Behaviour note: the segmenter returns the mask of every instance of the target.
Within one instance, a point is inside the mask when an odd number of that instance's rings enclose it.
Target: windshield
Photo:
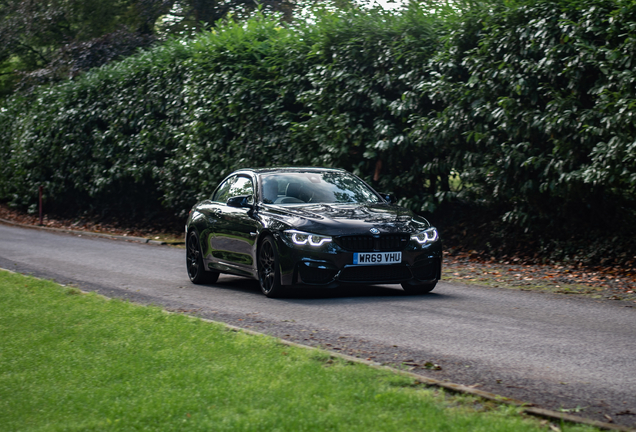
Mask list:
[[[264,203],[273,204],[338,203],[380,203],[381,199],[363,182],[356,177],[345,172],[328,172],[286,172],[262,174],[262,199]]]

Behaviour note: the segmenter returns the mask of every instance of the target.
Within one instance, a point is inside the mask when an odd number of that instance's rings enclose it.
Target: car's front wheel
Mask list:
[[[280,281],[280,268],[278,254],[274,238],[269,234],[261,242],[258,253],[258,274],[261,291],[268,297],[273,298],[281,296],[284,291]]]
[[[404,291],[408,294],[414,295],[425,294],[430,292],[436,287],[437,281],[433,282],[430,282],[419,284],[414,285],[406,283],[406,282],[401,284]]]
[[[217,281],[219,276],[219,272],[206,271],[204,266],[200,244],[198,235],[195,231],[191,231],[188,235],[186,242],[186,262],[188,275],[192,283],[197,284],[213,283]]]

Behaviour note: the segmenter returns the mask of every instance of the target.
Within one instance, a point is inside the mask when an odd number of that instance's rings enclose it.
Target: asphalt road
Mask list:
[[[431,295],[406,296],[398,286],[366,287],[334,291],[303,291],[283,300],[268,299],[261,294],[255,281],[222,275],[217,284],[205,286],[191,285],[185,271],[185,253],[183,249],[57,233],[0,225],[0,267],[77,286],[112,297],[128,298],[141,303],[162,305],[171,310],[187,312],[309,345],[318,345],[344,353],[379,362],[409,363],[416,373],[477,388],[529,402],[548,409],[576,409],[577,415],[607,422],[609,416],[616,424],[636,426],[636,305],[615,301],[604,301],[531,292],[469,286],[440,282]],[[426,361],[441,366],[441,370],[425,369]]]

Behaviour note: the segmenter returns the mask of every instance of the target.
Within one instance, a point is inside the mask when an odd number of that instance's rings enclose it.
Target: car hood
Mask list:
[[[316,204],[312,205],[292,205],[283,206],[265,205],[267,215],[276,221],[280,229],[296,229],[314,233],[334,236],[348,234],[370,234],[370,228],[376,228],[382,233],[416,233],[431,227],[430,223],[425,219],[404,208],[398,206],[385,204],[356,205],[348,204]]]

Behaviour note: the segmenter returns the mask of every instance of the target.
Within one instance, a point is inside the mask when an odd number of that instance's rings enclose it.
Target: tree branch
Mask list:
[[[18,45],[26,48],[30,51],[34,53],[41,58],[41,60],[45,62],[47,64],[51,61],[45,57],[41,52],[32,47],[21,42],[18,42]]]

